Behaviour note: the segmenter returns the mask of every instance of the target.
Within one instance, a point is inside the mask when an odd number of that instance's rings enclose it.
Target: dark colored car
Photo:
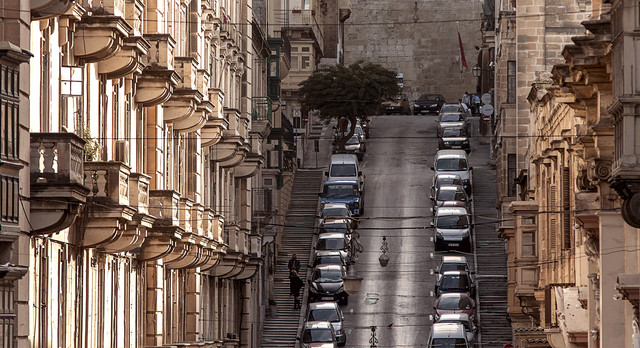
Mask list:
[[[364,212],[364,194],[361,186],[358,180],[337,180],[333,181],[329,180],[323,184],[323,192],[319,193],[322,204],[335,203],[345,203],[350,208],[352,216],[361,216]]]
[[[443,206],[445,202],[458,202],[458,204],[448,204],[448,206],[463,207],[468,208],[468,205],[471,200],[467,195],[465,190],[462,185],[441,185],[436,191],[435,195],[430,197],[430,198],[433,203],[433,207],[432,212],[436,212],[437,208]]]
[[[477,323],[475,302],[470,296],[464,293],[446,293],[437,298],[434,307],[435,312],[434,317],[435,321],[439,321],[441,314],[454,313],[466,313],[474,323]]]
[[[413,115],[432,113],[438,113],[445,102],[445,98],[439,94],[422,94],[415,102],[413,106]]]
[[[309,281],[309,302],[328,301],[337,301],[339,304],[344,305],[348,304],[348,294],[344,291],[343,278],[346,274],[345,273],[344,267],[337,265],[319,265],[314,268],[311,278]]]
[[[447,127],[442,129],[442,134],[439,140],[439,149],[461,149],[470,152],[470,144],[468,136],[466,127]]]
[[[435,286],[435,292],[437,297],[445,293],[465,293],[474,298],[476,289],[473,279],[470,274],[464,271],[445,271],[439,276]]]

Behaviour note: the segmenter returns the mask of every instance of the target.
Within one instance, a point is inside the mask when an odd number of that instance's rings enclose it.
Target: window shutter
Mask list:
[[[570,186],[570,182],[569,178],[570,170],[568,167],[564,167],[562,174],[562,198],[563,210],[562,214],[563,232],[562,248],[566,250],[571,248],[571,233],[572,229],[571,225]]]
[[[549,215],[549,234],[548,232],[549,240],[549,251],[551,255],[555,255],[557,240],[556,236],[557,226],[556,213],[557,209],[556,200],[556,185],[550,185],[549,190],[549,202],[548,207]]]

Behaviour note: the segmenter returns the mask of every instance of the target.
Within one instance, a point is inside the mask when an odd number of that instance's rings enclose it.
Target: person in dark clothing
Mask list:
[[[290,280],[290,293],[294,298],[294,305],[293,309],[301,309],[300,293],[300,289],[304,286],[304,282],[302,280],[299,276],[296,270],[293,270],[290,274],[289,278]]]
[[[300,262],[297,258],[296,254],[293,254],[291,258],[288,262],[288,267],[290,274],[291,275],[293,271],[299,272],[300,268]]]

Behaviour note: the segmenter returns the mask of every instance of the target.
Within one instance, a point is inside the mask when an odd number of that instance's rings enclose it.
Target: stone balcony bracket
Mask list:
[[[173,124],[174,129],[184,133],[185,132],[197,130],[203,126],[206,122],[202,112],[198,113],[196,110],[199,104],[202,103],[203,97],[201,93],[197,90],[175,89],[169,100],[163,104],[164,112],[164,122]]]
[[[182,240],[182,236],[184,231],[180,225],[180,197],[177,192],[169,190],[149,190],[149,197],[150,205],[149,209],[150,215],[156,219],[152,227],[148,229],[146,239],[142,245],[138,259],[145,261],[149,261],[167,257],[174,252],[174,250]]]
[[[239,153],[243,143],[242,139],[238,136],[234,137],[223,136],[221,140],[214,146],[212,147],[211,154],[211,160],[219,162],[225,162],[234,159]]]
[[[117,16],[84,15],[82,19],[76,26],[76,30],[74,42],[73,51],[75,58],[79,59],[79,63],[83,64],[97,62],[101,61],[114,56],[123,45],[123,40],[128,37],[132,31],[131,27],[124,18]]]
[[[255,176],[262,166],[264,162],[264,157],[262,154],[262,144],[261,139],[257,136],[251,138],[251,142],[252,144],[246,156],[242,162],[237,165],[234,169],[234,176],[238,178],[245,178]]]
[[[615,286],[617,291],[622,295],[624,299],[632,303],[635,308],[637,314],[640,304],[640,274],[634,273],[633,274],[619,274],[617,278],[617,282]]]
[[[233,251],[227,251],[222,257],[219,262],[216,266],[209,270],[210,275],[223,278],[228,279],[232,278],[241,273],[244,269],[246,265],[245,258],[241,253]]]
[[[31,233],[38,234],[55,233],[74,224],[79,212],[79,206],[85,202],[90,189],[84,185],[83,139],[72,133],[30,133],[30,153],[31,217],[30,221],[32,229]]]
[[[98,63],[98,72],[105,75],[109,79],[117,79],[134,73],[141,74],[144,68],[143,57],[149,54],[150,43],[142,37],[138,36],[130,36],[123,38],[123,46],[118,51],[115,55]]]
[[[224,118],[216,117],[215,112],[209,115],[205,124],[201,130],[202,147],[206,147],[211,146],[218,144],[222,137],[223,132],[228,128],[228,122]]]

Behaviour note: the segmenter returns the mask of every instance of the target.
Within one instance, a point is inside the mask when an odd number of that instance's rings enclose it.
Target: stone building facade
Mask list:
[[[475,93],[475,80],[472,74],[476,56],[481,43],[480,25],[483,2],[478,0],[450,1],[445,4],[435,1],[408,1],[404,2],[381,0],[352,0],[352,11],[351,18],[345,27],[345,63],[349,64],[361,59],[377,63],[404,75],[404,93],[412,102],[422,93],[438,93],[443,95],[448,102],[455,102],[466,92]],[[468,69],[461,69],[461,64],[457,31],[459,30],[463,43]]]
[[[635,117],[635,109],[622,106],[634,92],[623,89],[627,76],[620,71],[637,60],[637,55],[624,52],[625,34],[637,26],[638,4],[623,4],[610,1],[567,1],[562,8],[544,7],[541,2],[519,2],[498,18],[496,29],[496,49],[503,53],[496,56],[496,97],[498,108],[494,153],[498,171],[501,224],[499,232],[506,240],[509,253],[509,314],[513,322],[515,347],[634,347],[640,344],[638,325],[638,295],[640,291],[640,278],[638,258],[638,226],[634,224],[632,204],[635,165],[629,156],[623,156],[637,135],[617,121]],[[509,66],[502,61],[514,58],[515,80],[512,84]],[[548,26],[553,22],[568,30],[561,36],[557,35],[558,25]],[[530,33],[548,33],[552,37],[532,38]],[[537,16],[517,16],[521,13],[541,14]],[[527,44],[518,46],[520,40],[532,40]],[[517,155],[510,161],[509,148]],[[516,101],[513,109],[508,100]]]

